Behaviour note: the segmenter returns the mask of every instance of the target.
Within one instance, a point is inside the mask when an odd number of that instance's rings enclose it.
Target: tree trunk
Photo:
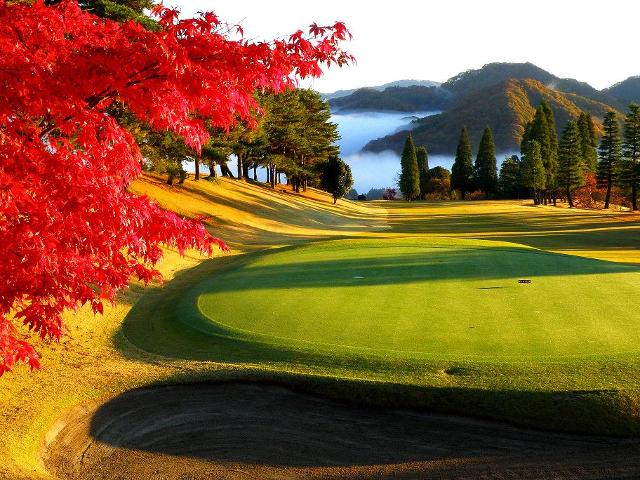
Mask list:
[[[240,181],[243,177],[243,159],[241,154],[237,154],[237,177]]]
[[[208,165],[210,172],[209,176],[205,179],[213,179],[217,177],[216,165],[215,162],[209,162],[209,165]]]
[[[254,163],[253,166],[253,179],[256,183],[258,179],[257,174],[257,163]]]
[[[574,208],[573,200],[571,195],[571,191],[570,188],[567,188],[567,197],[568,203],[570,208]]]
[[[270,180],[271,186],[274,190],[275,189],[276,183],[276,167],[273,165],[271,165],[270,168]]]
[[[608,181],[607,186],[607,190],[605,198],[605,202],[604,209],[608,209],[609,207],[610,200],[611,194],[612,185],[611,178],[609,178]]]
[[[194,160],[195,168],[195,175],[194,179],[195,181],[199,181],[200,179],[200,162],[199,158],[196,157]]]
[[[222,163],[220,163],[220,167],[222,176],[225,176],[230,178],[234,178],[234,177],[226,161]]]
[[[637,205],[637,186],[634,178],[632,185],[632,195],[631,193],[632,201],[632,208],[633,212],[638,210]]]
[[[337,202],[337,195],[334,194],[333,197],[333,204],[335,205]]]
[[[172,187],[174,179],[175,178],[175,174],[171,173],[168,176],[167,180],[167,184]]]
[[[245,159],[244,163],[243,161],[242,175],[244,179],[248,180],[249,178],[249,171],[250,167],[249,162]]]

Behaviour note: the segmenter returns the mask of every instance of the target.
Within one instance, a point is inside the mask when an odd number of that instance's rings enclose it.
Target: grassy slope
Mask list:
[[[64,412],[80,404],[108,398],[135,387],[167,379],[188,381],[208,375],[218,378],[242,375],[243,367],[234,372],[228,372],[215,365],[191,361],[170,362],[161,357],[143,352],[126,341],[121,332],[122,321],[140,299],[152,299],[170,294],[173,281],[167,281],[164,286],[145,289],[135,285],[121,295],[117,307],[105,309],[105,316],[94,316],[88,308],[67,316],[69,333],[60,344],[46,344],[37,341],[42,358],[43,370],[32,373],[21,367],[1,379],[0,402],[0,478],[48,478],[38,457],[46,433]],[[226,240],[232,248],[231,254],[217,254],[211,263],[216,270],[218,261],[224,263],[247,251],[284,245],[335,234],[334,229],[348,235],[365,230],[381,228],[366,216],[368,207],[341,201],[334,207],[328,196],[312,191],[305,197],[225,180],[196,183],[190,180],[182,187],[168,188],[161,179],[146,177],[134,185],[134,190],[148,195],[167,208],[189,216],[206,215],[212,231]],[[203,259],[192,255],[181,258],[174,252],[168,251],[159,268],[168,280],[181,281],[181,274],[201,263]],[[198,278],[195,271],[189,278]]]
[[[61,344],[41,345],[44,370],[31,374],[22,368],[2,379],[0,413],[0,478],[47,478],[38,456],[45,434],[62,413],[80,404],[108,398],[134,387],[152,383],[226,378],[276,379],[305,388],[372,403],[394,403],[401,397],[406,405],[419,404],[457,412],[463,404],[476,404],[476,413],[514,419],[524,412],[544,426],[541,413],[555,407],[559,416],[596,410],[602,413],[594,429],[629,428],[629,412],[638,408],[637,394],[623,391],[626,386],[636,384],[638,369],[634,359],[611,362],[585,362],[579,369],[528,363],[506,366],[496,364],[494,370],[479,370],[475,364],[453,365],[449,362],[436,362],[398,378],[393,385],[386,382],[394,373],[394,365],[344,356],[328,362],[308,351],[274,350],[267,345],[232,342],[222,338],[213,346],[211,339],[176,322],[166,304],[178,303],[197,282],[251,256],[260,256],[259,249],[283,246],[332,237],[379,236],[390,238],[427,233],[432,236],[451,236],[516,242],[539,248],[597,258],[640,263],[638,244],[639,218],[626,214],[572,211],[559,209],[522,207],[517,203],[413,204],[394,203],[392,211],[386,212],[386,204],[356,204],[341,201],[334,207],[325,195],[311,192],[307,198],[224,180],[216,182],[189,182],[183,187],[169,189],[156,179],[147,177],[134,187],[167,207],[187,215],[210,215],[211,228],[231,244],[233,255],[219,255],[209,262],[195,257],[180,258],[170,251],[160,268],[171,281],[145,291],[135,286],[122,295],[120,304],[99,318],[84,310],[68,317],[70,333]],[[121,329],[125,316],[158,353],[147,353],[128,342]],[[564,382],[565,390],[531,388],[532,380],[552,377],[554,382]],[[223,363],[210,362],[212,346]],[[358,383],[335,382],[336,377],[358,379]],[[441,384],[439,388],[414,388],[418,384]],[[516,399],[526,400],[528,411],[523,412]],[[607,373],[600,385],[593,384],[603,371]],[[488,378],[501,388],[486,389]],[[453,392],[458,400],[449,406]]]

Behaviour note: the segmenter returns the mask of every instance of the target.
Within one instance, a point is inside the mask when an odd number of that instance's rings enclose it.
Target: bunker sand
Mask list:
[[[370,478],[491,479],[636,478],[640,473],[640,442],[632,439],[548,433],[521,429],[498,423],[398,410],[380,410],[359,408],[269,385],[224,383],[150,388],[131,391],[95,408],[77,409],[56,425],[50,434],[44,456],[45,465],[62,478],[193,479]]]

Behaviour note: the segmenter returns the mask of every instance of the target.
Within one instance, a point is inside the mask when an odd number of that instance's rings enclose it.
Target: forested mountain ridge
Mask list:
[[[442,82],[438,82],[430,80],[424,80],[405,79],[401,80],[398,80],[386,83],[382,85],[374,86],[368,86],[350,89],[344,89],[329,93],[321,93],[321,97],[326,101],[347,96],[359,90],[364,88],[378,91],[382,91],[391,87],[408,87],[413,86],[436,87],[440,86]]]
[[[347,96],[328,100],[333,110],[354,110],[397,111],[408,112],[442,110],[450,106],[453,97],[447,90],[434,86],[416,86],[398,87],[389,87],[381,91],[369,88],[360,89]]]
[[[632,103],[640,103],[640,76],[632,76],[604,90],[606,94],[614,97],[625,104]]]
[[[594,115],[597,130],[601,128],[600,122],[605,112],[612,109],[610,105],[572,93],[563,93],[546,86],[541,80],[525,79],[519,80],[511,78],[495,84],[471,91],[455,100],[450,108],[438,115],[427,117],[414,122],[413,137],[417,144],[426,145],[430,153],[439,154],[452,154],[455,150],[462,125],[468,128],[472,146],[477,146],[485,126],[489,125],[493,131],[498,152],[505,152],[518,150],[524,127],[533,118],[536,106],[545,98],[555,113],[557,127],[559,131],[568,120],[577,118],[582,110]],[[401,151],[407,132],[396,133],[370,142],[365,146],[365,150],[377,152],[386,150]]]

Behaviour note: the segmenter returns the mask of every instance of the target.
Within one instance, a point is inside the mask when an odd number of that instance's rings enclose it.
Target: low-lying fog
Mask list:
[[[351,167],[354,180],[354,188],[360,193],[366,193],[372,188],[397,187],[397,178],[400,168],[400,156],[392,151],[377,153],[360,151],[369,141],[402,130],[409,130],[411,121],[417,117],[434,115],[440,112],[337,112],[332,115],[332,121],[337,124],[341,138],[338,143],[340,147],[342,157]],[[451,170],[453,155],[429,155],[429,167],[442,166]],[[266,182],[266,169],[258,168],[258,180]],[[231,156],[229,166],[232,172],[236,174],[236,166],[235,157]],[[185,168],[190,172],[194,171],[193,162],[185,162]],[[498,154],[497,158],[499,165],[507,154]],[[202,174],[208,174],[208,168],[201,166]]]

